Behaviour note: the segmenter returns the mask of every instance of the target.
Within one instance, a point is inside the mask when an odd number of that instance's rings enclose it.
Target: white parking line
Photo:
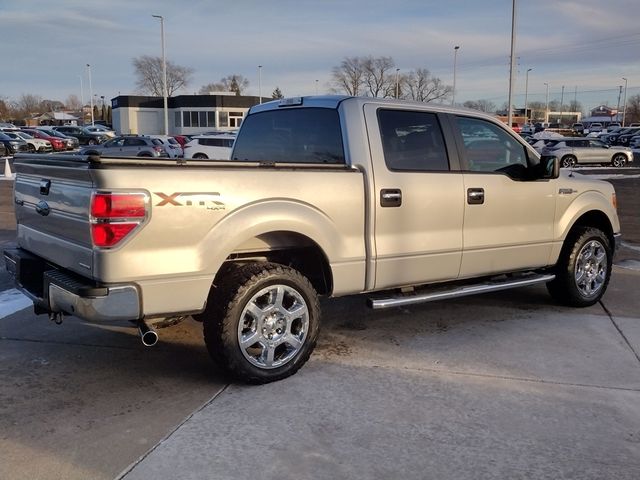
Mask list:
[[[1,319],[32,305],[32,301],[22,293],[16,289],[11,289],[0,292],[0,319]]]

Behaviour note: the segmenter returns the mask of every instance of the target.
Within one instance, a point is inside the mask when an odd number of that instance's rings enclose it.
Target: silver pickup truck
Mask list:
[[[204,324],[204,340],[213,359],[233,377],[256,384],[282,379],[296,372],[309,358],[318,337],[320,318],[318,297],[367,293],[372,308],[385,308],[545,282],[554,299],[577,307],[595,304],[607,289],[619,224],[612,185],[560,169],[556,157],[541,157],[515,134],[493,118],[474,111],[380,99],[344,97],[304,97],[272,102],[253,107],[243,122],[230,161],[152,160],[74,156],[22,156],[16,159],[15,203],[18,227],[17,248],[3,252],[8,270],[15,275],[17,285],[34,300],[35,310],[59,322],[65,314],[100,323],[128,321],[137,325],[146,344],[154,344],[158,325],[190,315]]]

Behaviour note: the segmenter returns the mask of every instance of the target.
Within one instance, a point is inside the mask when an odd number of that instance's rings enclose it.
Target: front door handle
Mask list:
[[[467,188],[467,203],[471,205],[478,204],[484,204],[484,188]]]
[[[381,207],[398,207],[402,205],[402,194],[400,189],[382,189],[380,192],[380,203]]]

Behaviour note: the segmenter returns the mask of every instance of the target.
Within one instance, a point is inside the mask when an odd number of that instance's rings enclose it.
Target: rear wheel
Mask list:
[[[589,227],[582,227],[574,231],[566,240],[556,267],[556,278],[547,284],[548,291],[556,301],[568,305],[578,307],[585,307],[595,304],[605,292],[610,278],[612,267],[612,253],[609,239],[600,229]]]
[[[94,139],[89,139],[88,141],[88,145],[96,145],[97,143],[98,142]]]
[[[317,294],[308,279],[294,269],[274,263],[256,263],[230,267],[223,273],[212,289],[205,312],[199,316],[203,319],[205,343],[212,358],[226,373],[244,382],[260,384],[280,380],[294,374],[309,359],[318,338],[320,311]]]
[[[566,156],[561,159],[561,166],[564,168],[569,168],[573,167],[577,163],[576,158],[576,157],[569,155]]]
[[[192,157],[195,159],[208,159],[207,155],[202,153],[197,153]]]
[[[623,154],[617,154],[612,157],[612,159],[611,164],[615,167],[619,168],[625,166],[627,162],[627,157]]]

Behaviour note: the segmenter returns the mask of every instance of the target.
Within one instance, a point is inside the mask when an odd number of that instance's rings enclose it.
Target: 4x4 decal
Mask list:
[[[219,200],[220,193],[216,192],[176,192],[171,194],[167,194],[160,192],[153,192],[162,200],[154,206],[160,207],[169,205],[174,206],[202,207],[211,210],[224,210],[227,206]]]

